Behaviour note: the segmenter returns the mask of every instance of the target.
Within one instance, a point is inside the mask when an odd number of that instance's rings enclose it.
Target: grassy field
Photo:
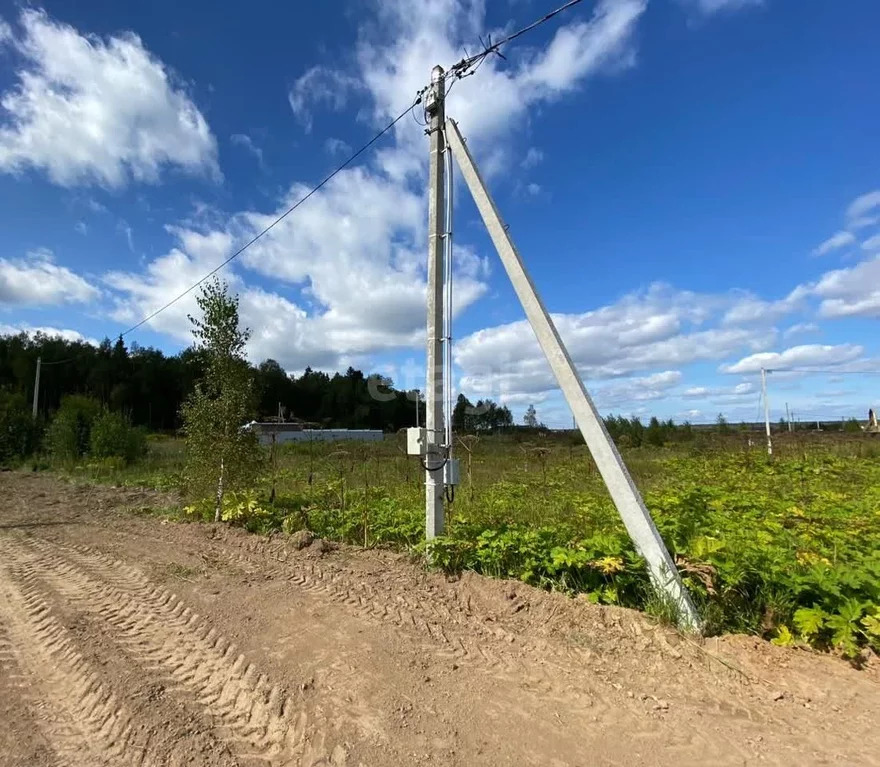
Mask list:
[[[624,457],[711,630],[755,633],[781,644],[803,642],[855,656],[865,645],[880,648],[880,438],[810,434],[785,435],[776,440],[774,458],[769,461],[760,439],[738,434],[723,439],[706,434],[683,446],[624,450]],[[471,569],[493,576],[519,579],[538,586],[584,595],[595,602],[636,607],[662,617],[672,617],[650,587],[643,563],[634,550],[585,447],[569,436],[518,441],[508,438],[467,439],[456,451],[462,463],[462,481],[447,515],[447,535],[432,544],[432,562],[451,571]],[[406,456],[402,434],[383,443],[289,444],[278,449],[259,488],[228,498],[223,518],[257,532],[311,530],[320,536],[361,546],[381,546],[424,551],[423,474],[416,459]],[[145,460],[127,469],[105,463],[83,464],[73,472],[82,479],[176,490],[180,487],[183,453],[180,441],[158,437]],[[187,509],[192,516],[208,515],[209,507],[197,504]]]

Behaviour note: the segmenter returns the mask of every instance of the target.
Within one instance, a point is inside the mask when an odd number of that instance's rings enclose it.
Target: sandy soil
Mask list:
[[[0,480],[0,765],[377,765],[749,765],[880,765],[880,673],[874,660],[860,671],[837,659],[739,636],[693,642],[630,611],[595,606],[513,583],[472,576],[453,581],[390,553],[327,546],[319,541],[299,549],[289,537],[260,538],[221,526],[171,523],[137,511],[169,502],[156,494],[121,489],[76,487],[44,475],[4,473]]]

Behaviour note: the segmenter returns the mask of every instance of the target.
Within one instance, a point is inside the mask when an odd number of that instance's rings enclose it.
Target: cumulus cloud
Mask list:
[[[835,318],[857,316],[880,317],[880,255],[851,267],[830,271],[823,275],[810,289],[813,294],[821,298],[819,312],[822,317]]]
[[[718,404],[739,400],[740,398],[747,397],[755,392],[756,388],[754,384],[750,382],[742,382],[733,386],[702,386],[690,387],[681,392],[681,396],[687,399],[708,399],[712,398]]]
[[[635,377],[617,381],[611,384],[595,388],[592,392],[593,398],[598,407],[606,409],[630,405],[634,403],[654,401],[662,399],[669,395],[669,390],[680,382],[682,378],[682,372],[675,370],[669,370],[642,377]]]
[[[794,346],[781,352],[763,352],[750,355],[731,365],[722,366],[722,372],[737,374],[757,373],[762,369],[784,370],[792,368],[810,368],[835,366],[854,361],[861,357],[864,351],[863,346],[852,344],[828,345],[814,345]]]
[[[78,331],[71,329],[58,328],[50,326],[34,326],[26,324],[15,325],[5,324],[0,324],[0,336],[16,335],[23,333],[32,336],[39,334],[53,338],[60,338],[69,342],[81,342],[89,344],[93,346],[98,346],[99,342],[95,339],[84,335]]]
[[[242,320],[254,330],[249,350],[252,359],[275,357],[290,370],[308,366],[332,368],[347,360],[387,349],[420,345],[424,334],[425,280],[423,268],[423,200],[413,192],[404,193],[398,185],[361,167],[341,172],[323,190],[244,253],[239,265],[273,280],[275,292],[249,287],[240,268],[227,267],[221,274],[240,292]],[[306,192],[304,187],[295,184],[276,212],[239,212],[224,229],[169,228],[178,243],[169,253],[149,263],[146,273],[110,272],[104,279],[115,291],[114,317],[122,322],[133,322],[180,293],[272,221]],[[486,263],[464,247],[455,252],[456,273],[455,312],[461,311],[485,292]],[[194,312],[194,296],[188,296],[150,322],[154,328],[183,340],[190,338],[186,314]],[[300,294],[296,302],[279,294],[293,289]]]
[[[736,292],[737,299],[725,313],[722,319],[722,325],[737,325],[759,323],[770,324],[795,311],[802,305],[807,293],[804,288],[798,287],[783,299],[772,301],[761,299],[748,292]]]
[[[84,279],[70,270],[55,263],[53,252],[43,249],[30,252],[24,259],[12,259],[0,258],[0,305],[44,306],[71,303],[84,303],[97,299],[100,295],[99,290]]]
[[[719,316],[737,299],[681,291],[659,284],[595,310],[579,314],[554,314],[553,318],[574,362],[586,379],[612,378],[679,367],[696,361],[721,360],[741,350],[760,351],[773,344],[778,334],[774,328],[719,326]],[[456,362],[462,372],[461,387],[474,395],[495,395],[514,392],[540,392],[555,388],[555,382],[529,325],[525,320],[478,331],[460,340],[456,346]]]
[[[371,164],[344,170],[222,273],[240,293],[243,319],[255,329],[250,354],[276,356],[289,370],[311,365],[329,367],[386,349],[421,346],[424,336],[425,275],[424,268],[426,203],[423,184],[427,155],[423,129],[410,119],[396,125],[391,144],[372,156]],[[425,82],[434,64],[459,60],[463,44],[472,45],[485,30],[485,8],[480,0],[421,0],[417,3],[393,0],[378,7],[378,19],[361,27],[354,57],[339,68],[313,67],[296,80],[288,95],[291,107],[307,130],[320,109],[343,110],[357,96],[357,117],[378,126],[395,116]],[[574,13],[544,47],[528,48],[507,64],[488,58],[477,77],[458,82],[450,95],[450,113],[466,122],[467,136],[493,150],[503,151],[508,132],[530,104],[556,99],[580,86],[593,74],[633,63],[632,31],[645,6],[644,0],[602,0],[584,22]],[[183,290],[271,222],[311,187],[305,183],[294,183],[273,209],[240,211],[226,225],[205,227],[188,225],[171,230],[177,242],[168,253],[148,264],[144,272],[112,272],[104,277],[114,292],[114,316],[121,321],[135,321]],[[455,310],[459,313],[487,291],[488,266],[471,248],[458,246],[455,255]],[[183,338],[190,332],[184,317],[194,304],[190,296],[149,322],[154,329]],[[248,271],[272,280],[272,289],[258,289],[247,284]],[[327,149],[340,150],[335,141]]]
[[[104,39],[82,34],[73,27],[50,18],[45,12],[27,9],[20,16],[21,36],[10,33],[7,42],[17,54],[16,83],[0,97],[4,115],[0,124],[0,171],[17,174],[29,168],[43,170],[55,184],[68,187],[83,184],[97,184],[107,187],[121,187],[131,179],[156,183],[164,166],[173,166],[190,173],[217,175],[216,142],[201,112],[162,62],[145,49],[139,37],[127,32]]]

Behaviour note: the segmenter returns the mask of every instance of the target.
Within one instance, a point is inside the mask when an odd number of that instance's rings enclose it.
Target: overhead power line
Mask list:
[[[176,303],[248,249],[322,188],[363,153],[371,147],[397,124],[402,119],[415,108],[422,98],[421,92],[409,107],[408,107],[337,167],[320,182],[245,244],[188,288],[123,332],[119,334],[120,339],[139,328]]]
[[[126,336],[139,328],[176,303],[247,250],[328,183],[338,174],[371,147],[419,104],[427,90],[427,86],[418,92],[414,102],[396,117],[313,188],[251,239],[226,259],[185,290],[126,330],[119,334],[119,338]],[[444,77],[453,76],[458,79],[474,74],[485,59],[494,53],[502,57],[500,48],[549,21],[558,15],[583,1],[581,0],[569,0],[569,1],[526,26],[493,43],[489,37],[485,42],[481,38],[484,48],[480,53],[465,58],[455,64],[445,73]]]
[[[765,371],[768,373],[792,373],[828,375],[880,375],[880,370],[867,370],[863,371],[849,370],[834,370],[799,368],[768,369]]]
[[[480,53],[464,58],[448,69],[446,77],[454,76],[461,78],[473,73],[468,71],[475,65],[479,66],[489,55],[496,54],[503,58],[500,48],[549,21],[558,15],[582,2],[582,0],[570,0],[561,6],[539,18],[530,24],[524,27],[494,43],[489,39],[482,41],[484,48]]]

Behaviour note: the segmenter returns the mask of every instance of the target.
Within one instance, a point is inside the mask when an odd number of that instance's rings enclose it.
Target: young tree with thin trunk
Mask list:
[[[196,348],[204,357],[205,373],[183,405],[182,411],[187,447],[186,479],[189,492],[197,498],[206,498],[213,494],[215,500],[214,519],[220,521],[224,496],[227,492],[252,487],[256,480],[262,457],[256,433],[243,427],[251,413],[253,394],[253,375],[243,355],[250,331],[239,327],[238,296],[229,296],[227,284],[216,279],[203,286],[197,302],[202,314],[202,319],[190,316]]]

